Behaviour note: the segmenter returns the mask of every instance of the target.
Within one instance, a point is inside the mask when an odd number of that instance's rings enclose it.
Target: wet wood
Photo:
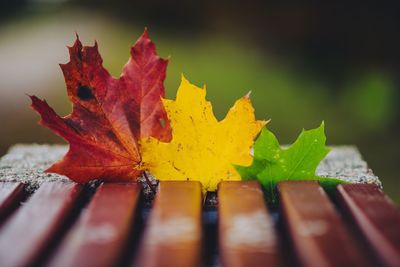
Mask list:
[[[0,182],[0,225],[8,215],[19,205],[21,200],[23,199],[25,195],[24,184],[17,182]]]
[[[48,266],[61,267],[73,266],[98,267],[117,266],[126,244],[133,226],[133,221],[139,198],[140,192],[140,187],[135,183],[109,183],[100,185],[88,206],[75,224],[69,232],[56,253],[48,265]]]
[[[338,194],[341,204],[348,212],[355,223],[359,228],[384,265],[389,266],[400,266],[400,210],[393,203],[376,185],[370,184],[347,184],[338,186]]]
[[[32,195],[30,199],[15,212],[3,226],[0,230],[0,266],[5,267],[16,267],[31,266],[35,264],[42,254],[46,252],[47,247],[54,239],[62,228],[78,198],[81,188],[80,186],[72,183],[50,182],[44,184]]]
[[[259,183],[255,181],[245,181],[241,182],[220,182],[218,189],[219,234],[219,249],[222,265],[226,267],[269,266],[278,266],[279,262],[278,251],[278,243],[273,221],[267,209],[262,191]]]
[[[194,267],[200,265],[202,238],[202,194],[201,183],[195,182],[161,181],[156,197],[155,202],[145,229],[144,235],[139,246],[139,251],[133,266],[148,267]]]
[[[313,266],[318,267],[333,266],[369,266],[369,264],[356,243],[347,230],[326,194],[316,181],[292,181],[290,182],[282,182],[278,184],[278,188],[284,221],[287,227],[295,251],[302,266]]]

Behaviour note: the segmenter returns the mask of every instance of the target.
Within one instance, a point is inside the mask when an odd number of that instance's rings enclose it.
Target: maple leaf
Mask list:
[[[166,74],[167,60],[161,59],[156,53],[154,44],[149,38],[146,30],[131,49],[130,57],[119,78],[113,78],[102,65],[102,59],[98,51],[97,43],[93,46],[82,46],[78,36],[73,46],[69,47],[70,61],[66,64],[60,64],[66,82],[69,99],[74,109],[71,114],[61,119],[46,102],[32,95],[32,106],[41,116],[40,124],[46,126],[70,143],[70,149],[63,159],[56,163],[45,171],[65,175],[77,182],[86,182],[93,179],[101,178],[106,181],[134,180],[143,172],[139,167],[141,160],[140,149],[138,143],[139,139],[151,136],[163,141],[169,141],[171,137],[171,131],[167,115],[161,101],[165,93],[163,84]]]
[[[152,138],[142,139],[141,145],[143,168],[147,169],[160,180],[188,180],[201,181],[204,190],[214,191],[221,180],[242,180],[232,164],[250,165],[252,161],[250,151],[254,139],[266,122],[255,120],[254,109],[251,104],[249,96],[243,97],[237,101],[222,121],[218,121],[213,114],[211,103],[205,100],[206,90],[191,84],[183,77],[175,100],[162,99],[171,123],[173,138],[169,144]]]
[[[330,150],[325,146],[326,138],[324,131],[324,122],[318,128],[307,131],[303,130],[295,142],[289,148],[282,148],[274,134],[266,128],[264,128],[254,144],[254,157],[252,165],[248,167],[236,166],[236,168],[241,175],[243,179],[248,180],[256,179],[262,184],[266,191],[266,197],[272,203],[277,203],[276,186],[280,181],[289,180],[317,180],[326,188],[330,190],[343,181],[338,179],[319,177],[315,174],[317,168],[321,160],[327,155]]]

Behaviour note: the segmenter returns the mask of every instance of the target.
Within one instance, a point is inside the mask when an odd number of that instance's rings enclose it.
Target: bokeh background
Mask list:
[[[62,74],[57,64],[69,61],[66,45],[73,45],[76,31],[85,44],[92,44],[96,38],[107,69],[117,77],[129,56],[129,49],[147,26],[161,56],[171,56],[166,85],[168,98],[174,97],[181,73],[198,86],[206,84],[208,88],[208,99],[213,102],[216,116],[221,119],[234,101],[251,90],[253,102],[259,119],[273,119],[269,126],[283,143],[292,143],[302,128],[314,128],[325,120],[329,145],[348,144],[356,145],[373,170],[383,180],[385,191],[400,204],[399,152],[400,148],[400,100],[399,87],[400,55],[400,5],[394,1],[332,1],[329,5],[323,1],[236,1],[182,1],[148,0],[144,1],[112,0],[95,1],[51,0],[16,0],[0,2],[0,155],[5,153],[10,145],[19,142],[58,143],[63,141],[48,130],[37,125],[38,116],[29,109],[28,93],[44,98],[61,114],[67,115],[70,111]]]

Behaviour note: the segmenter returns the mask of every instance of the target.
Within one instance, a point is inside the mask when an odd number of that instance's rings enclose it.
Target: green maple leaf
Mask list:
[[[250,180],[257,179],[262,185],[266,191],[266,196],[269,202],[273,204],[277,202],[276,186],[280,181],[289,180],[318,180],[323,187],[329,191],[333,191],[337,184],[344,183],[344,181],[337,179],[320,177],[315,175],[316,169],[320,162],[328,153],[331,150],[325,146],[326,138],[324,130],[324,122],[318,128],[307,131],[303,130],[295,142],[290,146],[286,148],[282,148],[274,134],[266,128],[264,128],[254,144],[254,157],[252,165],[248,167],[236,166],[236,168],[243,180]]]

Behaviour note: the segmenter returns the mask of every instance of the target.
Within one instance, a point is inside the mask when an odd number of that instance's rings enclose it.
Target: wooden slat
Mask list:
[[[202,238],[201,222],[202,210],[202,191],[200,183],[188,181],[183,182],[173,181],[162,181],[156,196],[155,202],[146,227],[142,241],[139,246],[139,251],[133,266],[144,267],[194,267],[199,265],[201,252]]]
[[[235,182],[220,182],[218,190],[219,232],[219,249],[223,266],[228,267],[245,267],[250,266],[254,267],[261,266],[278,266],[279,260],[277,238],[273,221],[267,210],[262,190],[258,182],[254,181],[245,181]]]
[[[292,181],[290,182],[282,182],[278,184],[278,188],[284,219],[284,223],[287,225],[294,249],[298,256],[300,263],[304,266],[313,266],[318,267],[333,266],[369,266],[369,264],[359,248],[341,220],[326,194],[316,181]]]
[[[376,185],[368,184],[347,184],[338,186],[338,192],[340,203],[344,206],[351,216],[354,221],[357,225],[384,264],[388,266],[400,266],[400,211],[393,203]]]
[[[140,188],[136,183],[116,184],[101,184],[87,208],[73,227],[69,232],[54,256],[48,266],[60,267],[91,266],[95,267],[118,266],[121,255],[127,242],[131,228],[140,193]]]
[[[0,230],[0,266],[5,267],[33,266],[40,257],[61,227],[68,216],[81,191],[81,186],[70,183],[51,183],[49,182],[42,185],[23,206],[19,208]]]
[[[24,186],[24,184],[17,182],[0,182],[0,222],[1,224],[6,217],[14,208],[18,206],[20,201],[22,200],[25,195]]]

